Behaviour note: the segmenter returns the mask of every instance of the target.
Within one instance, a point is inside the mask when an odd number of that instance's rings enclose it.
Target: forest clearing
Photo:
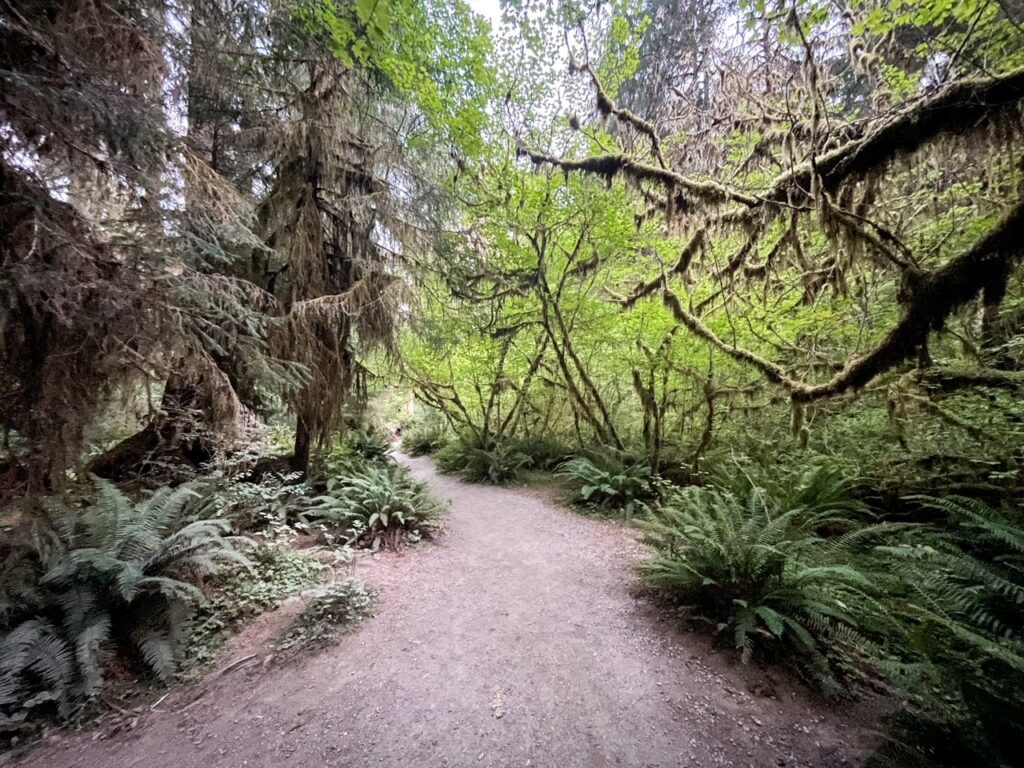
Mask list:
[[[1007,0],[0,0],[0,763],[22,766],[734,766],[1021,766],[1024,710],[1024,5]]]

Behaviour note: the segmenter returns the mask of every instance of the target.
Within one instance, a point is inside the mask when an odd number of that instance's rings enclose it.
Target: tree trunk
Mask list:
[[[292,470],[306,474],[309,469],[311,456],[312,442],[311,434],[306,422],[300,415],[296,421],[296,429],[293,455],[290,462]]]
[[[182,374],[172,374],[167,381],[161,401],[160,409],[139,432],[123,440],[108,451],[90,461],[86,468],[87,472],[110,480],[121,481],[137,475],[147,474],[159,462],[179,463],[184,467],[197,468],[211,461],[216,454],[212,432],[206,433],[203,422],[204,411],[201,394],[202,379]]]

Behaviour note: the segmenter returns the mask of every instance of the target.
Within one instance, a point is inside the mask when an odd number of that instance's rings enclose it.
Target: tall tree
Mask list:
[[[214,278],[208,264],[222,252],[217,245],[225,230],[244,229],[244,219],[232,190],[182,143],[173,104],[184,64],[178,57],[164,4],[81,2],[2,3],[2,81],[0,112],[4,150],[0,164],[3,246],[0,281],[5,298],[2,317],[3,393],[0,421],[8,434],[14,433],[9,469],[38,483],[60,483],[66,469],[79,463],[87,430],[117,392],[153,377],[163,378],[184,359],[204,375],[216,375],[208,366],[213,348],[244,339],[255,352],[262,344],[248,285]],[[181,184],[206,195],[202,205],[182,205]],[[234,400],[229,398],[204,407],[224,406],[219,416],[230,423],[234,417]],[[202,209],[204,227],[188,219]]]
[[[438,207],[438,186],[444,183],[435,165],[423,162],[423,149],[451,154],[461,163],[480,146],[479,128],[487,98],[486,35],[465,7],[397,0],[364,6],[320,5],[297,17],[303,21],[302,33],[281,33],[273,58],[278,67],[274,82],[281,91],[280,122],[267,124],[273,171],[268,194],[259,204],[260,227],[270,251],[256,255],[257,273],[267,276],[267,288],[278,298],[284,315],[274,342],[280,356],[303,364],[309,372],[304,384],[288,393],[287,401],[297,420],[293,468],[307,470],[314,447],[325,444],[354,412],[365,373],[358,357],[372,346],[390,346],[403,285],[439,233],[436,214],[424,205],[425,198]],[[467,76],[462,83],[451,77],[453,68]]]

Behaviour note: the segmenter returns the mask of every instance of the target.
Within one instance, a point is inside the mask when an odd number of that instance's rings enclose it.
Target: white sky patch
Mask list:
[[[490,21],[492,29],[497,30],[501,22],[501,13],[500,0],[467,0],[467,3],[472,10]]]

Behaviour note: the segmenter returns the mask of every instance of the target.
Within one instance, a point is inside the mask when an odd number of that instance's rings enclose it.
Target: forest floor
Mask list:
[[[631,566],[642,553],[631,532],[618,523],[587,518],[556,505],[549,490],[535,487],[495,488],[438,475],[428,459],[403,460],[451,506],[443,535],[433,543],[361,559],[356,569],[376,592],[375,615],[328,649],[265,665],[274,635],[295,613],[294,601],[257,621],[227,646],[217,668],[195,684],[176,691],[122,731],[57,735],[21,759],[24,768],[237,768],[347,766],[528,766],[543,767],[660,766],[855,766],[874,740],[871,708],[832,707],[782,672],[740,665],[733,654],[714,649],[702,635],[688,633],[640,594]]]

